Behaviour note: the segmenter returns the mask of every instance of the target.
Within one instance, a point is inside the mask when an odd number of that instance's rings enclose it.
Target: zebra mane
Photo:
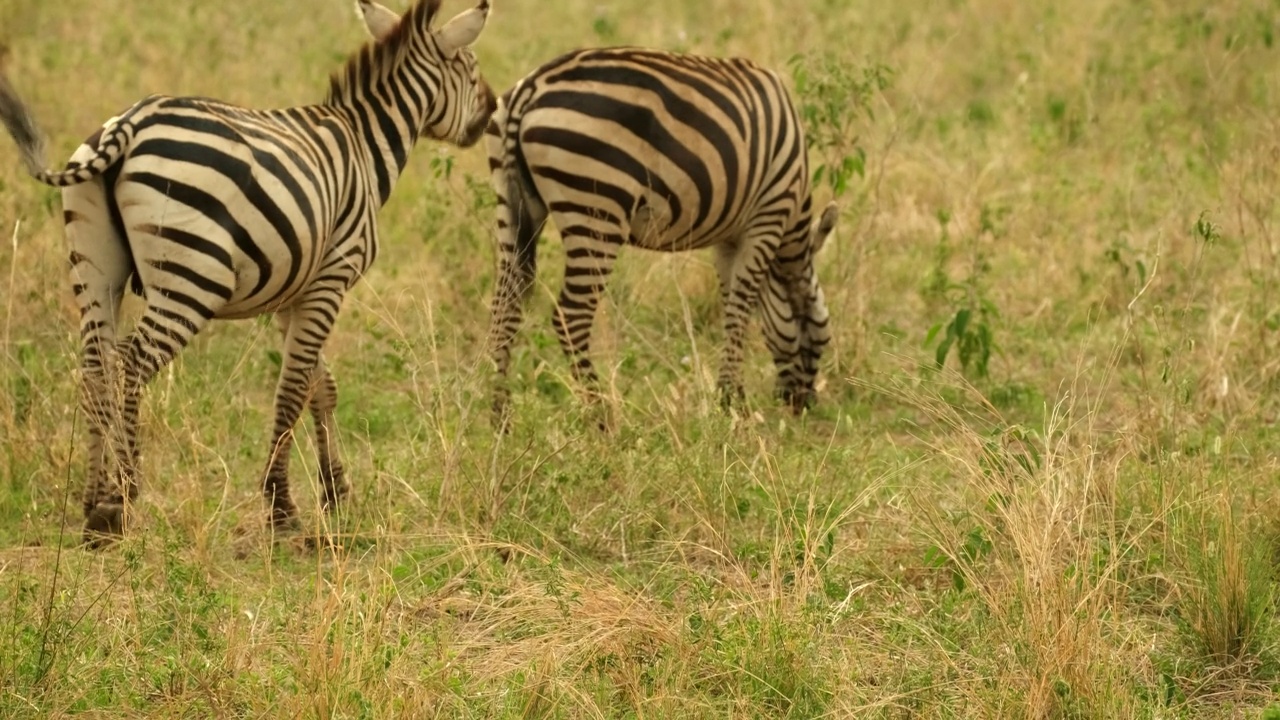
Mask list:
[[[326,105],[344,104],[354,99],[362,89],[368,87],[372,81],[384,75],[387,69],[395,65],[407,49],[418,29],[430,27],[441,5],[443,0],[418,0],[402,17],[396,28],[383,38],[368,42],[358,51],[350,57],[342,68],[331,75]]]

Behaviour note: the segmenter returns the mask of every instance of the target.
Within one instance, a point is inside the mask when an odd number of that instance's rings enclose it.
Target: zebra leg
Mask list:
[[[81,321],[81,331],[83,344],[81,364],[80,393],[80,406],[88,421],[88,465],[83,497],[83,509],[86,520],[104,496],[107,487],[108,459],[107,435],[116,415],[114,402],[115,392],[112,370],[116,367],[116,356],[113,337],[114,329],[97,323],[105,321]]]
[[[72,235],[73,251],[82,254],[88,263],[101,270],[108,261],[130,269],[148,304],[131,333],[114,347],[118,360],[118,379],[110,382],[106,410],[115,415],[105,434],[116,463],[113,478],[105,479],[86,493],[85,543],[95,547],[124,531],[126,504],[137,497],[139,477],[138,417],[141,394],[152,377],[169,364],[226,303],[235,285],[235,272],[229,263],[223,264],[207,252],[204,238],[176,227],[153,225],[154,216],[146,203],[121,201],[119,184],[113,202],[129,239],[107,248],[100,238],[76,230]],[[79,187],[93,187],[93,182],[64,191],[66,207],[78,209],[93,193],[75,194]],[[118,270],[113,275],[109,296],[118,299],[123,281]],[[107,342],[101,336],[97,343],[100,354],[107,352]],[[95,197],[105,208],[108,200],[100,188]],[[94,226],[104,223],[116,227],[109,219],[95,222]],[[99,210],[99,217],[107,217],[106,209]],[[107,379],[113,375],[108,364]]]
[[[323,494],[323,508],[328,511],[333,510],[349,492],[351,486],[346,482],[344,468],[337,451],[334,435],[336,425],[337,385],[326,365],[322,355],[317,360],[309,406],[313,419],[317,441],[319,472]]]
[[[778,370],[777,395],[797,414],[816,403],[816,380],[819,361],[831,338],[828,312],[822,290],[815,273],[813,258],[833,229],[838,213],[836,206],[831,203],[812,226],[801,224],[793,229],[777,252],[775,261],[771,264],[762,298],[765,308],[764,331]]]
[[[80,405],[88,421],[88,469],[83,496],[83,511],[87,522],[101,504],[108,501],[110,495],[108,438],[113,424],[118,421],[118,361],[114,337],[117,318],[114,312],[98,310],[100,306],[87,307],[82,303],[81,333],[83,345],[81,366]],[[122,294],[102,293],[118,304]],[[112,534],[121,534],[118,526]],[[82,290],[78,296],[88,293]]]
[[[326,410],[336,394],[336,385],[323,382],[327,372],[321,367],[321,352],[341,303],[341,293],[324,288],[307,294],[298,303],[279,313],[281,326],[286,331],[282,355],[283,363],[275,397],[275,418],[263,488],[264,496],[270,504],[270,522],[275,528],[284,529],[296,525],[297,508],[290,496],[288,477],[289,457],[293,443],[293,430],[305,406],[320,407],[323,422],[317,424],[317,432],[323,439],[320,444],[323,450],[328,444],[328,424],[332,424],[332,407]],[[310,396],[314,378],[320,378],[320,391],[327,396],[318,403]]]
[[[778,228],[767,226],[753,230],[739,243],[731,245],[720,251],[717,264],[721,280],[721,294],[724,305],[723,314],[724,348],[718,382],[722,404],[727,407],[745,398],[742,377],[743,350],[745,330],[751,313],[760,300],[761,285],[775,256],[782,236]]]
[[[508,380],[513,340],[521,324],[524,304],[536,280],[536,254],[538,237],[547,217],[547,208],[530,193],[526,193],[500,168],[495,174],[494,185],[504,189],[499,193],[496,223],[498,242],[498,265],[497,282],[492,303],[488,343],[496,372],[492,401],[494,427],[506,428],[510,393]]]
[[[791,398],[785,398],[797,413],[813,405],[817,400],[816,385],[819,362],[832,337],[828,311],[822,289],[810,267],[808,280],[801,283],[793,297],[792,306],[796,313],[800,344],[798,356],[798,368],[795,382],[796,392]],[[797,308],[797,298],[801,301]]]
[[[86,520],[107,492],[108,455],[107,434],[116,414],[117,366],[115,348],[121,301],[131,272],[132,262],[125,241],[115,229],[107,209],[107,199],[100,180],[65,189],[63,193],[65,231],[70,249],[69,262],[72,287],[80,316],[79,324],[82,347],[80,370],[80,405],[88,424],[88,468],[83,497],[83,510]]]
[[[804,309],[797,306],[797,301],[790,283],[782,276],[780,267],[775,263],[768,269],[760,292],[761,320],[764,338],[777,370],[776,396],[797,411],[802,410],[810,404],[810,398],[802,380],[802,336],[801,313]]]
[[[336,423],[337,385],[326,365],[322,353],[317,358],[309,394],[308,406],[315,426],[318,470],[324,498],[324,508],[331,511],[349,491],[349,486],[345,480],[345,471],[338,454],[333,438]],[[275,314],[283,341],[287,342],[292,313],[286,311]]]
[[[559,341],[569,361],[574,379],[586,388],[589,396],[595,397],[598,392],[598,377],[589,356],[591,330],[601,293],[614,265],[624,235],[614,230],[589,229],[582,226],[556,221],[562,229],[566,260],[564,282],[558,301],[554,323]]]
[[[150,289],[148,306],[134,329],[119,347],[122,377],[117,421],[111,429],[110,438],[116,461],[116,480],[100,489],[86,518],[84,540],[87,545],[96,547],[124,532],[126,504],[135,501],[138,495],[139,469],[138,418],[142,391],[154,376],[171,362],[213,315],[215,309],[203,308],[196,314],[190,305],[175,300],[158,285],[143,285]]]

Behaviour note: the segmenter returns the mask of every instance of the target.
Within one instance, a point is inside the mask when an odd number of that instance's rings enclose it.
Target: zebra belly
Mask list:
[[[662,252],[682,252],[702,249],[725,242],[736,237],[738,233],[735,228],[717,228],[713,227],[683,228],[671,223],[670,215],[661,213],[662,204],[649,202],[642,196],[637,208],[630,216],[627,244],[644,249]]]
[[[220,319],[238,319],[254,317],[266,313],[270,313],[286,308],[291,304],[309,287],[311,278],[305,277],[300,279],[292,287],[266,298],[250,295],[243,298],[234,300],[219,310],[214,316]]]

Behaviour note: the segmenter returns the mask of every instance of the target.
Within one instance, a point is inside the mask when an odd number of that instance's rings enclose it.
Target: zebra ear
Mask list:
[[[380,4],[366,0],[357,0],[356,5],[357,12],[364,22],[369,35],[375,40],[381,40],[391,33],[397,26],[400,20],[400,15]]]
[[[490,9],[489,0],[482,0],[476,7],[461,13],[449,21],[435,33],[440,47],[445,56],[449,58],[455,57],[460,50],[473,44],[478,38],[486,23]]]
[[[838,204],[832,201],[825,208],[822,214],[813,227],[811,237],[811,244],[815,254],[820,251],[827,239],[834,229],[838,219],[839,211]]]

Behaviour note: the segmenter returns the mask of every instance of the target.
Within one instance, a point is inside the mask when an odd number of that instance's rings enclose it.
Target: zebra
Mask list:
[[[504,94],[486,132],[491,180],[497,193],[498,279],[491,311],[489,343],[498,378],[492,402],[499,423],[506,414],[511,346],[536,274],[536,246],[543,224],[552,217],[561,235],[567,261],[553,325],[575,378],[592,388],[598,380],[588,353],[594,312],[620,249],[626,245],[668,253],[714,247],[723,309],[724,350],[717,383],[725,405],[742,399],[743,334],[750,312],[760,307],[763,333],[778,373],[777,395],[799,413],[814,402],[818,362],[831,337],[827,307],[814,268],[814,257],[836,225],[838,207],[831,202],[814,222],[806,144],[798,115],[779,76],[744,58],[722,59],[631,47],[578,50],[555,58],[520,80]]]
[[[553,324],[575,379],[593,388],[598,380],[588,353],[594,316],[605,283],[623,245],[669,253],[714,247],[723,311],[724,349],[717,383],[726,406],[742,399],[743,332],[750,313],[760,307],[763,333],[778,373],[776,395],[799,413],[814,402],[818,362],[831,337],[825,299],[814,270],[814,258],[835,226],[839,208],[831,202],[814,222],[806,144],[798,115],[779,76],[745,58],[722,59],[631,47],[578,50],[555,58],[520,80],[504,94],[486,132],[492,184],[497,193],[498,279],[491,310],[489,344],[498,378],[493,397],[494,418],[501,424],[507,411],[511,349],[536,272],[536,247],[543,224],[552,217],[561,235],[567,260]]]
[[[498,273],[491,309],[489,347],[498,377],[493,393],[494,421],[503,424],[509,398],[507,383],[513,340],[522,319],[522,305],[536,278],[536,245],[544,223],[552,217],[562,237],[567,262],[553,325],[576,380],[592,388],[598,379],[588,353],[595,310],[620,249],[627,245],[668,253],[714,247],[723,307],[725,344],[718,384],[725,403],[744,397],[741,370],[745,323],[757,305],[762,311],[762,329],[778,373],[777,395],[798,412],[813,404],[819,360],[831,337],[824,296],[814,270],[814,257],[834,229],[839,207],[830,202],[815,221],[805,138],[796,110],[778,74],[740,57],[724,59],[630,47],[572,51],[545,63],[504,93],[486,131],[489,167],[497,199]],[[365,14],[366,25],[375,38],[395,16],[381,7]]]
[[[421,135],[467,147],[478,142],[497,103],[471,51],[491,12],[487,0],[433,29],[442,0],[419,0],[379,41],[368,43],[331,76],[326,99],[319,105],[257,111],[205,98],[152,95],[136,103],[85,140],[62,170],[45,170],[43,135],[6,75],[0,70],[0,118],[18,145],[28,172],[38,181],[62,189],[72,288],[79,308],[82,345],[80,403],[89,420],[88,468],[84,496],[84,544],[97,548],[126,532],[126,506],[137,499],[139,479],[138,405],[142,390],[210,320],[274,314],[284,345],[263,488],[274,529],[297,526],[297,510],[289,492],[288,467],[293,428],[306,407],[314,419],[324,508],[333,509],[350,490],[334,442],[337,386],[321,352],[347,292],[370,267],[378,253],[377,211],[389,197],[415,143]],[[145,309],[132,331],[117,341],[120,306],[126,284],[145,299]]]

